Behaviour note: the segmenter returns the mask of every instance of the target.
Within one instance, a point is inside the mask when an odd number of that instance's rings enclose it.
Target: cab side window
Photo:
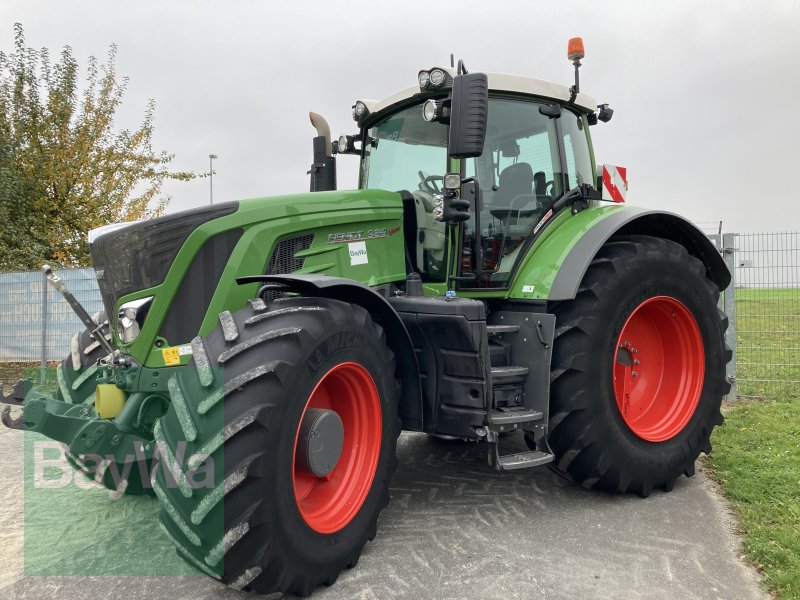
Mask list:
[[[585,183],[594,184],[595,177],[593,172],[586,128],[586,123],[583,118],[568,110],[564,110],[561,117],[563,132],[563,141],[566,155],[567,187],[571,189]]]

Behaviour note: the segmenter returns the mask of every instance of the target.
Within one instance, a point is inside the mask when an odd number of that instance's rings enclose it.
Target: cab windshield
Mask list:
[[[438,192],[436,180],[440,180],[447,167],[447,143],[448,129],[445,124],[425,122],[422,116],[421,105],[415,105],[404,109],[390,116],[368,129],[361,166],[360,187],[393,191],[407,190],[411,191],[419,189]],[[439,178],[430,178],[432,174]]]
[[[417,233],[412,238],[414,246],[409,248],[410,258],[414,268],[427,281],[444,281],[446,277],[445,252],[447,236],[447,226],[440,219],[442,207],[441,186],[443,175],[447,170],[447,151],[448,125],[436,122],[430,123],[423,120],[421,105],[417,104],[396,112],[367,130],[361,164],[360,188],[382,189],[390,191],[409,191],[413,198],[413,206],[405,207],[414,216]]]

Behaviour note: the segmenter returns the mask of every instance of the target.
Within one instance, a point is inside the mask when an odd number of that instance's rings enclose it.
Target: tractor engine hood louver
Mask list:
[[[216,206],[186,211],[137,223],[125,228],[107,233],[95,239],[91,247],[91,255],[107,315],[113,315],[118,299],[125,295],[161,284],[181,247],[192,232],[203,223],[236,212],[239,202],[230,202]]]

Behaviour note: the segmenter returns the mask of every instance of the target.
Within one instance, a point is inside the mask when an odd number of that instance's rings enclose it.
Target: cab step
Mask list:
[[[489,420],[492,425],[510,425],[524,423],[541,420],[544,414],[540,411],[519,407],[521,408],[510,408],[493,411],[490,414]]]
[[[498,367],[492,367],[491,370],[492,384],[495,386],[514,383],[524,382],[528,375],[529,371],[529,367],[515,366],[500,366]]]
[[[494,446],[489,453],[489,464],[500,471],[515,470],[525,468],[533,467],[549,463],[554,460],[554,455],[549,453],[536,450],[505,455],[499,454],[499,443],[496,441],[490,445]]]

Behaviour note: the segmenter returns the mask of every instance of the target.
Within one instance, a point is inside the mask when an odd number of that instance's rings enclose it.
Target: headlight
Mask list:
[[[420,71],[418,74],[418,82],[421,89],[423,90],[427,89],[430,84],[430,76],[429,72],[425,71]]]
[[[146,316],[153,298],[153,296],[148,297],[128,302],[121,306],[119,312],[119,325],[118,332],[123,343],[129,343],[135,340],[138,336],[144,323]]]
[[[432,87],[440,87],[445,83],[446,79],[446,73],[442,69],[436,68],[430,71],[429,76],[430,83]]]
[[[430,99],[423,103],[422,109],[423,119],[428,122],[440,121],[449,116],[449,111],[443,101]]]
[[[460,173],[446,173],[443,178],[443,188],[447,190],[453,191],[457,190],[461,188],[461,177]]]
[[[361,121],[369,115],[369,111],[365,103],[359,100],[353,105],[352,110],[353,118],[356,122]]]
[[[438,67],[434,67],[428,71],[422,70],[418,72],[418,81],[421,92],[422,91],[445,88],[452,85],[452,77],[445,69]]]
[[[356,154],[359,152],[356,148],[355,143],[358,139],[358,136],[348,135],[341,135],[338,140],[338,154]]]
[[[431,100],[427,100],[423,105],[422,109],[423,113],[423,117],[426,122],[431,122],[435,119],[437,111],[437,106],[435,101]]]

